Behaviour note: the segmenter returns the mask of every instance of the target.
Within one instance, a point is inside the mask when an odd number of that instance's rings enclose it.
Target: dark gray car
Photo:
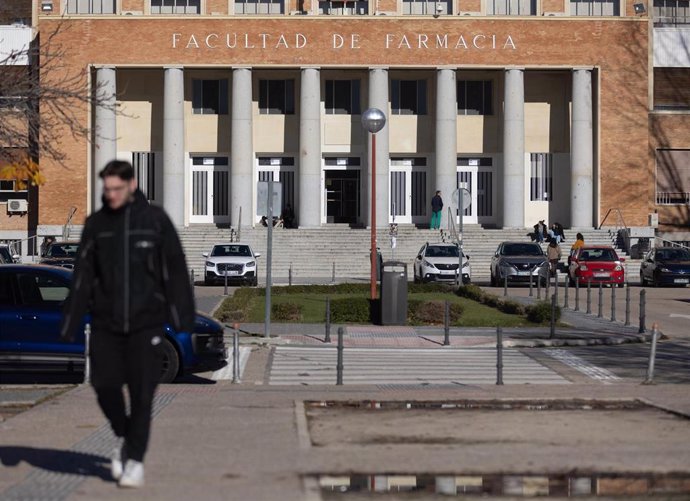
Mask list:
[[[530,276],[535,284],[538,277],[544,284],[548,273],[548,263],[546,255],[539,244],[532,242],[502,242],[498,247],[491,261],[491,286],[503,285],[506,276],[509,283],[516,282],[530,282]]]

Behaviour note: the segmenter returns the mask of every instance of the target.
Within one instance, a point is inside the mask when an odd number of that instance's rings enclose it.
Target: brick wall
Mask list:
[[[650,188],[652,180],[648,151],[647,57],[648,25],[646,20],[578,18],[485,19],[471,18],[410,19],[385,17],[324,19],[292,17],[257,19],[171,18],[74,19],[66,21],[70,28],[60,32],[59,39],[69,50],[64,60],[65,69],[84,70],[89,64],[146,65],[157,67],[169,64],[223,66],[240,65],[298,67],[306,65],[358,67],[381,65],[392,67],[431,67],[441,65],[469,66],[498,68],[515,65],[531,67],[596,67],[598,78],[600,125],[599,129],[601,209],[602,215],[610,206],[623,208],[629,225],[644,224],[651,206]],[[42,190],[41,224],[60,224],[70,205],[77,204],[81,215],[85,213],[88,145],[66,133],[63,142],[69,170],[57,165],[44,165],[49,184]],[[252,33],[251,48],[205,48],[202,43],[208,33]],[[330,47],[333,32],[359,35],[356,49]],[[423,47],[416,36],[426,33],[431,41],[443,33],[449,34],[449,48]],[[293,43],[298,32],[308,39],[307,47],[297,49]],[[267,49],[261,49],[257,33],[271,33]],[[49,30],[56,24],[54,18],[44,18],[40,29]],[[464,34],[468,48],[454,48],[459,34]],[[478,34],[486,36],[478,41],[483,49],[472,48],[473,37]],[[284,35],[290,47],[276,46],[279,34]],[[192,34],[200,48],[185,48]],[[172,48],[173,33],[180,33],[178,48]],[[87,115],[84,110],[75,112],[86,123]],[[496,38],[496,49],[491,49],[493,34]],[[507,41],[510,35],[515,50]]]

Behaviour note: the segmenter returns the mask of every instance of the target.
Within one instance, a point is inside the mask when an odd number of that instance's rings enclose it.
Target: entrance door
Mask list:
[[[427,222],[428,216],[426,158],[395,158],[391,160],[390,173],[390,212],[389,222],[417,224]]]
[[[478,224],[494,223],[494,209],[492,158],[473,158],[463,157],[458,159],[457,176],[457,187],[467,189],[471,194],[471,203],[463,212],[463,224]],[[459,216],[456,221],[459,223]]]
[[[359,223],[361,215],[360,210],[361,201],[360,194],[361,180],[360,157],[324,157],[323,181],[324,191],[324,209],[322,222],[327,224],[340,223],[355,225]]]
[[[274,207],[274,216],[279,217],[289,204],[293,212],[297,213],[295,194],[295,161],[294,157],[258,157],[258,164],[257,181],[266,182],[270,180],[281,183],[282,191],[282,207]],[[260,221],[261,216],[256,216],[256,222]],[[299,219],[299,213],[295,216]]]
[[[229,166],[227,157],[206,157],[196,156],[191,158],[191,206],[190,223],[230,223],[229,204]]]

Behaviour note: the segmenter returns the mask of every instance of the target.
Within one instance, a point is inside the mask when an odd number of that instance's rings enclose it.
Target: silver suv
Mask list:
[[[530,282],[530,276],[535,283],[539,279],[545,284],[548,273],[548,263],[546,255],[539,244],[528,242],[502,242],[498,247],[491,261],[491,286],[501,286],[507,276],[508,282]]]
[[[256,286],[258,283],[257,269],[258,271],[257,259],[261,255],[254,252],[249,245],[237,243],[215,244],[210,252],[201,254],[206,258],[205,265],[205,275],[204,280],[206,285],[210,285],[214,282],[224,281],[227,275],[228,282],[239,282]]]

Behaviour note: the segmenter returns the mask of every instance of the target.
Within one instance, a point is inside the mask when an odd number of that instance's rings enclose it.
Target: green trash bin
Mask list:
[[[408,282],[407,263],[396,261],[387,261],[382,264],[381,299],[381,325],[405,325],[407,321],[408,293]]]

